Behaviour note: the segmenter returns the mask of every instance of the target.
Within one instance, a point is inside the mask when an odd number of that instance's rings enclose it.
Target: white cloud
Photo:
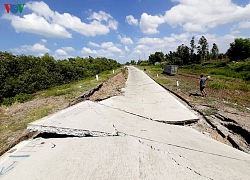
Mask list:
[[[80,53],[83,54],[93,54],[97,56],[113,57],[115,55],[112,53],[118,53],[122,54],[124,52],[116,46],[113,42],[105,42],[101,43],[101,45],[91,42],[89,42],[88,45],[95,47],[99,47],[102,49],[94,50],[93,50],[89,48],[85,47],[83,47]]]
[[[47,53],[51,51],[49,49],[45,47],[45,45],[37,43],[33,45],[23,45],[19,48],[14,48],[10,50],[12,50],[19,53],[24,53],[28,52],[37,53]]]
[[[48,41],[45,39],[41,39],[42,44],[43,43],[46,43]]]
[[[69,52],[72,52],[76,50],[72,47],[62,47],[62,50]]]
[[[33,13],[25,15],[21,17],[9,14],[3,14],[2,18],[10,20],[12,25],[17,32],[25,32],[42,35],[47,37],[64,38],[70,38],[73,36],[65,29],[70,29],[76,32],[86,36],[91,36],[104,35],[110,32],[110,30],[116,30],[118,26],[118,23],[111,15],[104,12],[103,11],[95,12],[87,19],[91,21],[88,23],[82,22],[81,19],[68,13],[61,14],[56,11],[52,11],[47,4],[41,1],[42,2],[29,2],[25,4],[25,8],[29,8]]]
[[[81,51],[82,54],[95,54],[96,56],[97,52],[96,50],[92,50],[89,48],[83,47]]]
[[[245,22],[240,22],[238,26],[240,29],[245,29],[250,28],[250,21],[243,21]]]
[[[95,47],[100,47],[100,45],[93,42],[89,42],[88,45]]]
[[[157,29],[160,24],[164,23],[164,20],[162,16],[156,16],[148,15],[147,13],[143,13],[141,16],[140,23],[140,28],[143,33],[150,34],[155,34],[160,32]]]
[[[126,44],[126,45],[129,44],[133,44],[133,42],[131,38],[129,37],[125,37],[127,36],[121,37],[119,34],[118,38],[120,39],[121,43]]]
[[[67,49],[70,50],[70,48],[72,52],[72,49],[69,47],[65,47],[61,49],[57,49],[54,54],[55,55],[53,55],[55,59],[67,59],[73,57],[71,56],[63,49]]]
[[[67,52],[61,49],[57,49],[55,52],[56,55],[61,56],[67,56],[68,55]]]
[[[116,46],[112,43],[114,42],[103,42],[101,45],[102,48],[107,48],[114,47]]]
[[[111,18],[113,17],[111,15],[106,13],[102,11],[99,11],[99,13],[94,12],[88,19],[92,20],[96,20],[100,22],[103,21],[108,21],[110,17]]]
[[[208,29],[213,28],[219,25],[226,24],[232,22],[238,21],[245,18],[250,16],[250,4],[244,7],[239,6],[235,4],[230,0],[208,0],[204,1],[198,0],[175,0],[180,3],[173,7],[168,11],[167,10],[164,16],[165,22],[168,22],[170,26],[174,27],[181,26],[185,30],[191,32],[206,32]]]
[[[126,45],[125,47],[125,51],[129,52],[130,51],[128,47]]]
[[[127,17],[126,15],[126,22],[130,25],[138,26],[136,25],[138,25],[138,20],[133,17],[132,15],[128,15]]]
[[[22,48],[28,50],[26,51],[37,52],[42,52],[47,53],[45,52],[50,52],[50,50],[49,49],[45,47],[45,45],[37,43],[33,45],[23,45]]]
[[[184,33],[177,35],[172,33],[171,36],[173,39],[178,40],[184,43],[184,42],[189,41],[190,41],[190,34],[188,33]]]
[[[81,51],[80,52],[81,54],[86,55],[90,55],[90,54],[100,57],[114,57],[114,54],[106,50],[102,49],[96,50],[92,50],[89,48],[83,47]]]
[[[122,53],[122,50],[114,46],[112,47],[110,47],[106,50],[110,52],[115,52]]]
[[[70,33],[62,26],[58,24],[51,24],[45,20],[45,18],[32,13],[33,14],[24,15],[23,18],[10,14],[5,14],[1,17],[5,19],[11,20],[11,25],[15,28],[16,32],[26,32],[40,35],[48,37],[61,38],[70,38],[72,37]]]

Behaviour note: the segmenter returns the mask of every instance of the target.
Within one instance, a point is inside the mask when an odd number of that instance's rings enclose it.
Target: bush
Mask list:
[[[40,90],[48,89],[48,88],[87,78],[104,71],[109,70],[115,69],[121,66],[117,61],[111,59],[103,58],[94,58],[90,57],[84,58],[78,57],[74,58],[70,58],[67,60],[56,60],[51,56],[48,53],[41,57],[28,56],[24,55],[18,55],[16,56],[11,53],[5,52],[0,52],[0,79],[1,83],[0,88],[0,103],[4,101],[5,104],[10,104],[16,101],[20,102],[25,100],[29,98],[29,97],[23,94],[31,94],[36,92]],[[14,96],[19,95],[16,97]]]
[[[16,102],[22,103],[33,99],[34,97],[35,96],[31,94],[27,94],[22,93],[18,94],[17,94],[14,98]]]
[[[27,101],[32,100],[34,97],[35,96],[31,94],[27,94],[21,93],[19,94],[18,94],[14,97],[4,98],[2,104],[8,106],[9,106],[16,102],[23,103]]]

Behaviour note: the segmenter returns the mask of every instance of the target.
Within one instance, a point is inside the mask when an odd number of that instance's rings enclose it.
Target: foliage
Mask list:
[[[175,63],[177,60],[178,64],[176,62],[175,64],[179,65],[186,64],[190,64],[190,51],[189,47],[184,45],[183,43],[182,45],[178,46],[176,53],[177,57],[181,59],[179,60],[175,59]]]
[[[205,62],[206,58],[207,54],[208,56],[208,50],[209,46],[207,40],[203,35],[199,40],[198,44],[200,45],[197,47],[198,51],[198,55],[199,53],[204,59]]]
[[[93,58],[90,56],[86,58],[78,57],[74,58],[70,58],[67,60],[56,60],[48,54],[43,55],[45,56],[39,57],[20,55],[16,56],[11,53],[7,52],[0,52],[0,103],[4,101],[6,104],[17,101],[19,102],[22,100],[15,95],[21,94],[20,96],[24,97],[24,94],[29,94],[58,85],[65,84],[82,79],[93,76],[97,74],[106,70],[111,70],[121,66],[117,61],[110,59],[104,58]]]
[[[216,43],[213,43],[213,46],[211,50],[211,58],[214,59],[218,59],[219,51],[219,49]]]
[[[230,43],[230,47],[227,51],[227,54],[230,59],[230,61],[236,61],[240,60],[241,61],[245,59],[250,57],[250,39],[248,38],[245,39],[241,38],[237,38],[233,41],[235,42]]]
[[[155,54],[151,54],[149,57],[149,63],[151,64],[155,64],[156,62],[160,62],[164,61],[164,56],[163,52],[155,52]]]

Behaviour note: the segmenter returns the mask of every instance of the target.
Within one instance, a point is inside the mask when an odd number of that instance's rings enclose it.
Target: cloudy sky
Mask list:
[[[149,55],[157,51],[161,51],[165,54],[170,51],[175,51],[178,46],[182,44],[189,45],[192,36],[195,36],[196,44],[201,36],[203,35],[207,38],[210,50],[214,42],[218,45],[220,52],[225,52],[229,48],[229,44],[239,37],[246,38],[250,37],[250,0],[75,0],[71,1],[63,0],[26,1],[14,0],[5,0],[0,9],[0,51],[9,51],[15,54],[22,54],[40,56],[47,52],[57,59],[65,59],[78,56],[83,57],[91,56],[94,57],[105,57],[117,60],[122,63],[132,60],[147,59]],[[4,3],[21,4],[25,4],[22,13],[7,13]]]

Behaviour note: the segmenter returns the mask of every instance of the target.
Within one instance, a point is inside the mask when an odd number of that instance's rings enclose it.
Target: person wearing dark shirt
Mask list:
[[[203,97],[206,96],[206,90],[205,92],[206,82],[209,78],[210,77],[206,78],[202,76],[204,75],[200,75],[199,81],[200,85],[200,90],[201,94]]]

